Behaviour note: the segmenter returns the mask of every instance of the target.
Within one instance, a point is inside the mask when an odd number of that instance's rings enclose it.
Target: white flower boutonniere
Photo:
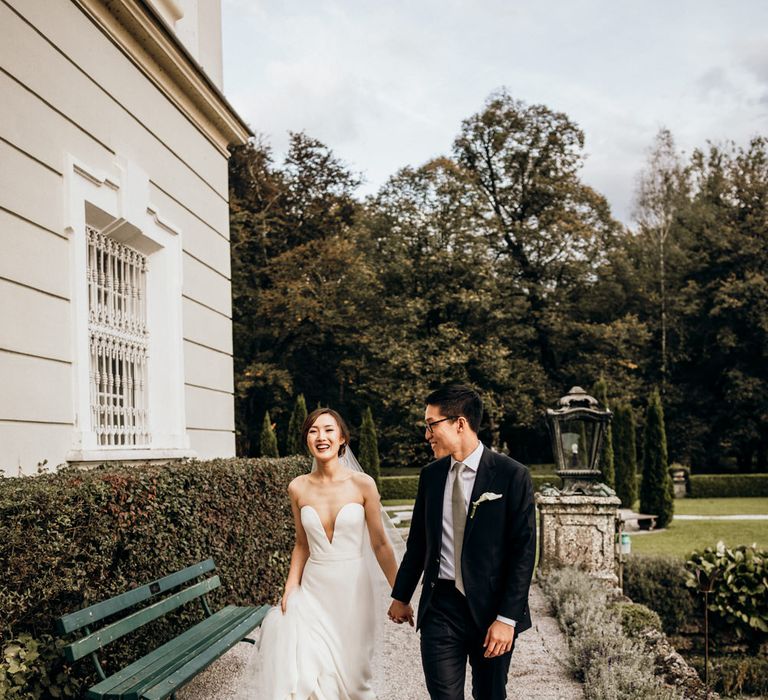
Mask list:
[[[502,494],[495,493],[491,492],[485,492],[475,501],[471,504],[472,506],[470,514],[470,519],[474,518],[477,508],[483,502],[496,500],[502,498]]]

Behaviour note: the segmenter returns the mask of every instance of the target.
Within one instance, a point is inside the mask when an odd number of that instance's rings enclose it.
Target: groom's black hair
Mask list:
[[[483,408],[482,401],[478,393],[470,387],[465,385],[448,385],[430,393],[425,400],[425,404],[437,406],[445,416],[457,417],[462,416],[466,419],[470,427],[474,432],[478,434],[483,414]]]

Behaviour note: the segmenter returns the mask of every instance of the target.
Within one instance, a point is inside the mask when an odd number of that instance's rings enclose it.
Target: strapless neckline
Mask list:
[[[318,512],[312,505],[308,504],[303,505],[300,510],[307,508],[311,509],[314,513],[319,523],[324,536],[328,544],[332,546],[335,538],[336,528],[336,524],[342,511],[349,506],[354,505],[364,508],[363,504],[354,501],[346,503],[339,508],[333,520],[333,529],[331,537],[329,538]]]

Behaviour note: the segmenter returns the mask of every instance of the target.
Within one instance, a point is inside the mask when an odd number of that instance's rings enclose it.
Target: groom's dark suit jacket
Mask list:
[[[536,538],[535,510],[532,483],[528,468],[507,456],[484,447],[471,498],[465,529],[462,553],[462,573],[468,606],[474,621],[481,630],[487,629],[498,615],[516,620],[516,633],[520,633],[531,627],[528,603],[529,588],[534,566]],[[406,551],[397,575],[392,594],[394,599],[409,603],[423,571],[423,588],[418,610],[417,627],[421,624],[428,609],[439,571],[442,534],[443,496],[451,462],[449,456],[428,464],[421,472]],[[472,504],[485,492],[501,493],[503,498],[481,502],[472,518]]]

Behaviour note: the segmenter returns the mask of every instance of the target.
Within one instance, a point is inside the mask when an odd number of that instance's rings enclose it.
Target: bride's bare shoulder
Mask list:
[[[295,498],[299,496],[305,489],[307,484],[308,474],[303,474],[296,477],[289,483],[288,488],[288,492],[290,496]]]
[[[378,492],[375,480],[369,475],[363,472],[354,472],[352,475],[353,483],[360,489],[364,496],[372,495],[375,492],[378,496]]]

